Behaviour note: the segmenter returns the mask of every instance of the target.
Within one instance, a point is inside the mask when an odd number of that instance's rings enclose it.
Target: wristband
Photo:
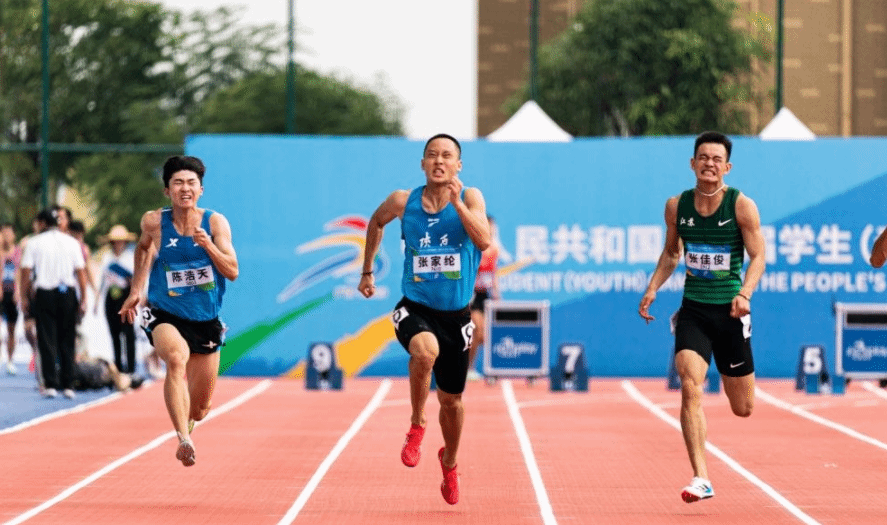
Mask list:
[[[369,271],[365,272],[362,272],[362,276],[372,275],[373,273],[373,271]]]
[[[750,298],[741,293],[737,293],[736,295],[741,297],[745,299],[750,302]]]

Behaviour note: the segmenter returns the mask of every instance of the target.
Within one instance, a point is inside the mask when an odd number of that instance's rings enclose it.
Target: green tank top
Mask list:
[[[740,229],[736,219],[735,204],[740,193],[737,189],[730,187],[726,191],[719,208],[710,216],[704,217],[697,212],[694,203],[694,190],[683,191],[679,199],[677,213],[677,232],[684,245],[684,255],[686,270],[684,297],[694,301],[711,304],[729,304],[742,287],[740,274],[744,258],[744,244]]]

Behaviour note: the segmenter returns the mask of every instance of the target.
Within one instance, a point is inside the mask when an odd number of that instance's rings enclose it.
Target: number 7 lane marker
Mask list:
[[[176,437],[176,431],[170,431],[161,435],[145,445],[118,459],[61,492],[60,494],[5,523],[2,525],[18,525],[63,501],[83,488],[89,485],[103,476],[146,453],[156,448],[169,439]],[[269,380],[265,380],[211,412],[201,423],[208,421],[233,409],[268,389],[273,383]]]
[[[774,489],[742,466],[728,455],[707,441],[705,445],[706,450],[721,460],[731,468],[760,489],[805,524],[812,525],[820,525],[817,521],[797,507]],[[622,387],[631,398],[677,430],[681,431],[680,422],[643,395],[629,380],[622,380]]]

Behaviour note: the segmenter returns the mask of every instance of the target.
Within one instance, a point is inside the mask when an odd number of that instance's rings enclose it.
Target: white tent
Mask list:
[[[777,113],[761,132],[759,136],[764,140],[814,140],[817,136],[787,108],[783,107]]]
[[[557,125],[541,108],[535,101],[530,100],[525,103],[507,122],[486,137],[488,141],[497,142],[569,142],[573,137]]]

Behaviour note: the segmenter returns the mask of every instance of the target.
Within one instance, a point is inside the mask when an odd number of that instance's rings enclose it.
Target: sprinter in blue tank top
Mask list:
[[[138,309],[144,301],[144,288],[148,282],[147,303],[140,316],[143,328],[167,369],[164,388],[166,405],[179,439],[176,458],[186,466],[195,464],[195,450],[190,434],[196,421],[204,419],[210,408],[220,360],[220,348],[224,343],[225,326],[218,317],[227,280],[235,280],[238,275],[238,261],[233,245],[230,225],[222,214],[196,207],[203,192],[204,165],[200,159],[188,156],[173,156],[166,161],[163,168],[164,193],[171,201],[171,207],[145,212],[141,220],[141,232],[134,255],[135,266],[130,293],[119,312],[123,321],[131,323],[139,316]]]
[[[437,384],[437,394],[440,405],[439,417],[444,444],[437,454],[443,472],[442,495],[450,505],[459,501],[459,485],[456,462],[464,417],[462,398],[469,364],[469,352],[474,326],[467,306],[471,300],[481,254],[492,242],[482,193],[476,188],[465,188],[458,176],[462,167],[460,143],[447,134],[437,134],[426,142],[421,163],[426,179],[425,185],[412,190],[399,190],[392,192],[373,214],[367,227],[363,273],[357,289],[368,299],[375,293],[373,263],[381,242],[385,225],[398,217],[401,221],[401,235],[404,241],[405,256],[402,286],[404,297],[395,307],[392,318],[397,338],[410,355],[409,376],[412,413],[411,426],[402,449],[401,462],[413,468],[419,461],[426,423],[425,409],[433,369]]]

